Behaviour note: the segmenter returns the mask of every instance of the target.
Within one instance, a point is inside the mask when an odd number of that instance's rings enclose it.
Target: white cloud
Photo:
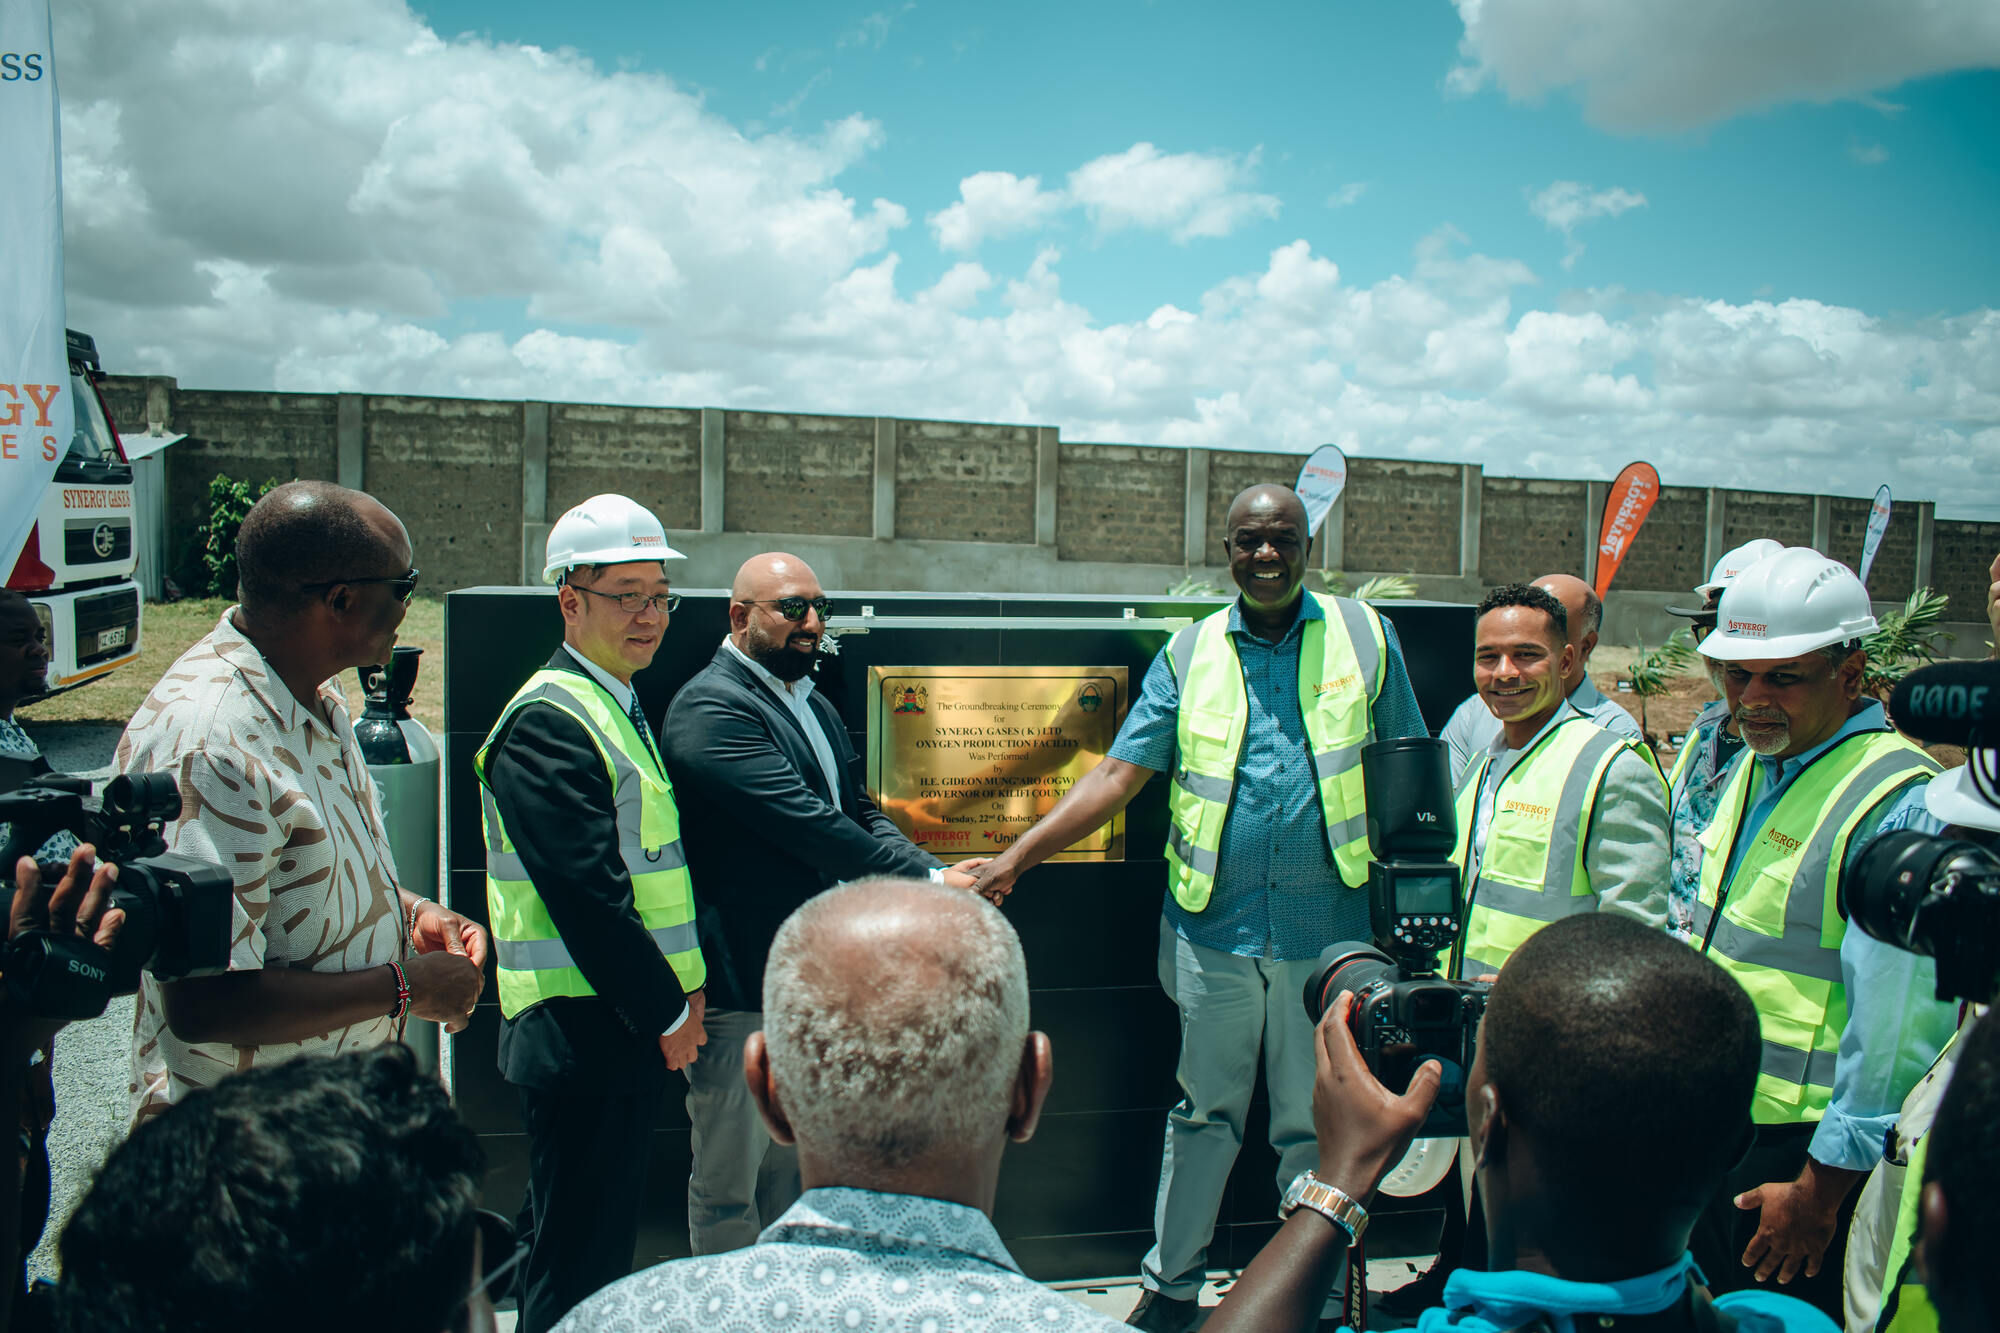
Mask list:
[[[1728,0],[1455,0],[1463,26],[1459,65],[1447,75],[1447,88],[1463,95],[1494,84],[1512,98],[1535,103],[1552,91],[1573,90],[1592,123],[1627,131],[1671,131],[1706,125],[1751,110],[1795,101],[1822,102],[1884,90],[1925,75],[2000,65],[2000,7],[1987,0],[1817,0],[1813,3],[1746,3]]]
[[[960,199],[927,219],[941,248],[956,251],[975,251],[982,241],[1039,229],[1070,206],[1065,192],[1043,190],[1038,176],[1019,177],[1004,171],[985,171],[965,178],[960,184]]]
[[[1163,154],[1150,142],[1139,142],[1127,150],[1093,159],[1069,175],[1069,196],[1086,210],[1101,232],[1110,233],[1129,228],[1166,231],[1175,241],[1228,235],[1246,222],[1277,217],[1281,203],[1276,197],[1246,188],[1254,184],[1258,154],[1254,151],[1243,159],[1224,154],[1183,153]]]
[[[841,48],[865,47],[879,50],[884,46],[896,21],[903,15],[915,9],[916,3],[912,0],[892,12],[888,10],[874,12],[862,19],[855,28],[842,35],[836,44]]]
[[[57,10],[64,76],[71,323],[94,333],[114,371],[176,375],[186,387],[341,390],[761,408],[1057,424],[1072,438],[1302,451],[1330,439],[1361,455],[1477,460],[1500,474],[1608,475],[1635,454],[1653,458],[1668,483],[1868,493],[1887,476],[1902,496],[1940,498],[1946,517],[2000,517],[2000,311],[1896,321],[1810,300],[1729,302],[1591,289],[1546,293],[1519,258],[1485,254],[1448,227],[1421,241],[1402,272],[1356,286],[1329,253],[1292,239],[1230,277],[1196,286],[1167,268],[1135,319],[1105,320],[1064,290],[1065,253],[1046,245],[1021,269],[959,261],[925,286],[909,283],[896,246],[992,234],[1022,198],[1045,223],[1059,193],[1108,228],[1147,226],[1184,239],[1271,215],[1277,200],[1254,193],[1254,160],[1163,154],[1146,144],[1081,167],[1061,191],[997,173],[915,232],[903,204],[843,189],[883,144],[879,126],[854,116],[809,132],[745,133],[667,79],[601,71],[573,54],[434,36],[394,0],[307,7],[296,0],[78,0]],[[1544,209],[1558,232],[1620,211],[1581,185]]]
[[[1564,236],[1567,246],[1563,264],[1565,269],[1572,268],[1585,248],[1574,236],[1575,229],[1585,222],[1617,217],[1630,210],[1647,206],[1645,195],[1618,187],[1600,191],[1575,181],[1557,181],[1528,198],[1530,211]]]
[[[1850,142],[1848,150],[1850,158],[1858,164],[1865,166],[1874,166],[1887,162],[1890,157],[1889,150],[1882,144],[1856,140]]]
[[[1358,202],[1368,188],[1368,182],[1356,181],[1344,184],[1331,193],[1326,201],[1329,208],[1337,210],[1348,207]]]

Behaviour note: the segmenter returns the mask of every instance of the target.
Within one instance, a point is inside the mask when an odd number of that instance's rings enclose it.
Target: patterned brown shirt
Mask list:
[[[333,973],[360,970],[406,957],[409,932],[376,791],[357,747],[342,696],[330,682],[319,687],[320,716],[300,704],[258,651],[232,623],[233,606],[210,633],[184,653],[155,686],[124,732],[114,764],[118,773],[172,772],[183,800],[182,818],[166,830],[173,851],[224,865],[236,881],[230,971],[286,967]],[[397,1024],[386,1016],[295,1042],[256,1046],[185,1042],[166,1028],[160,985],[148,973],[142,981],[136,1012],[131,1088],[134,1123],[229,1074],[304,1053],[327,1054],[395,1039]]]

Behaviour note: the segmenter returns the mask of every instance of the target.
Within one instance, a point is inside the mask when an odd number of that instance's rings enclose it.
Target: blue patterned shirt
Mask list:
[[[1694,750],[1688,766],[1670,795],[1672,855],[1668,929],[1679,938],[1691,937],[1694,905],[1698,897],[1702,852],[1697,839],[1711,822],[1732,760],[1743,747],[1741,737],[1732,737],[1722,728],[1730,713],[1725,701],[1715,701],[1697,716],[1683,741],[1683,748]]]
[[[1238,763],[1236,788],[1219,847],[1218,871],[1211,900],[1201,913],[1187,912],[1168,893],[1164,911],[1178,934],[1194,943],[1232,954],[1289,961],[1317,958],[1326,945],[1370,935],[1366,891],[1346,889],[1331,865],[1298,694],[1298,673],[1305,621],[1326,618],[1315,598],[1301,595],[1298,616],[1280,642],[1270,644],[1247,629],[1239,600],[1230,606],[1228,623],[1245,676],[1249,718]],[[1154,661],[1109,756],[1156,771],[1172,771],[1177,750],[1178,686],[1164,648]],[[1376,740],[1428,735],[1393,626],[1383,618],[1386,643],[1382,687],[1371,711]]]
[[[670,1261],[623,1279],[588,1298],[561,1321],[554,1333],[732,1333],[736,1330],[831,1329],[875,1333],[967,1333],[988,1329],[1030,1329],[1056,1333],[1114,1333],[1125,1326],[1021,1274],[986,1216],[976,1209],[927,1197],[833,1187],[809,1190],[747,1249]]]

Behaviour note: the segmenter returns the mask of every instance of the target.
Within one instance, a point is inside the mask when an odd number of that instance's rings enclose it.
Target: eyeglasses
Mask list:
[[[490,1290],[524,1261],[530,1249],[526,1244],[518,1244],[514,1225],[495,1211],[480,1209],[475,1212],[475,1222],[481,1239],[482,1277],[466,1296],[465,1304],[469,1304],[482,1293]],[[495,1256],[506,1253],[507,1258],[496,1263]]]
[[[405,575],[393,577],[366,577],[342,578],[303,585],[303,592],[343,585],[383,584],[388,586],[392,596],[406,605],[412,599],[420,578],[420,570],[413,566]]]
[[[783,618],[792,622],[802,622],[809,608],[825,621],[830,605],[829,598],[822,596],[809,599],[801,596],[791,596],[774,600],[742,599],[745,604],[773,606]]]
[[[638,615],[648,607],[663,614],[669,614],[676,609],[681,600],[680,595],[671,593],[647,594],[640,592],[630,592],[615,594],[603,593],[572,583],[567,583],[573,590],[615,602],[621,611],[628,615]]]

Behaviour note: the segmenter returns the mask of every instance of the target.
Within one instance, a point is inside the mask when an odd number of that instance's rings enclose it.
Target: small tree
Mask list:
[[[1696,647],[1689,627],[1684,626],[1675,630],[1661,646],[1636,658],[1627,670],[1632,692],[1640,700],[1641,728],[1650,741],[1652,737],[1647,712],[1647,699],[1669,695],[1674,681],[1685,674],[1694,662]]]
[[[1884,697],[1911,671],[1937,659],[1950,636],[1938,626],[1947,608],[1948,598],[1926,586],[1913,592],[1900,609],[1881,615],[1877,632],[1863,640],[1867,661],[1862,690],[1878,697]]]
[[[209,482],[209,517],[196,530],[196,552],[202,591],[210,597],[235,598],[238,589],[237,540],[242,522],[255,502],[278,484],[271,478],[254,490],[250,484],[219,474]]]

